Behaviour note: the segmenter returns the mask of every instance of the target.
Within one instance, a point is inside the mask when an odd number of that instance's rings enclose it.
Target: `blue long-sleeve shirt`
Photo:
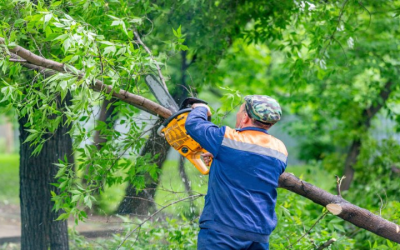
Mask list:
[[[268,134],[266,130],[255,127],[248,127],[238,130],[233,129],[225,126],[219,127],[207,120],[207,107],[197,107],[191,111],[185,124],[185,128],[190,136],[214,156],[209,175],[208,193],[205,197],[205,204],[203,212],[200,218],[200,227],[213,229],[242,239],[260,242],[268,242],[269,235],[275,229],[277,222],[275,208],[279,176],[284,172],[287,164],[287,150],[281,141]]]

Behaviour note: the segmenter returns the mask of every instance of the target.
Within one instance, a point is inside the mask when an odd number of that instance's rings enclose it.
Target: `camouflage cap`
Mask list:
[[[263,123],[269,123],[273,124],[277,122],[281,119],[282,111],[280,106],[278,102],[274,99],[268,96],[264,95],[250,95],[245,97],[245,107],[248,115],[252,118]]]

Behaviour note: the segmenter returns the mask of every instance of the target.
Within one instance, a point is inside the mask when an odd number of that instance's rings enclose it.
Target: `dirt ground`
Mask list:
[[[21,234],[21,229],[20,210],[19,205],[8,205],[0,204],[0,238],[9,237],[19,237]],[[86,222],[80,222],[76,227],[74,220],[69,220],[68,223],[69,228],[75,227],[76,230],[81,233],[84,232],[100,231],[109,230],[114,230],[117,232],[122,229],[123,221],[119,217],[113,216],[89,216]]]

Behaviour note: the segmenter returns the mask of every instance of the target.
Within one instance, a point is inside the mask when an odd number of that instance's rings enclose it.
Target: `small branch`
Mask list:
[[[343,197],[341,195],[341,187],[340,189],[343,179],[347,178],[344,176],[341,178],[340,178],[337,176],[336,175],[337,184],[336,186],[338,195],[339,197]]]
[[[122,245],[135,231],[140,230],[141,226],[163,210],[173,205],[186,200],[198,198],[205,195],[201,194],[196,194],[198,195],[194,195],[183,198],[173,202],[169,204],[164,206],[152,214],[141,223],[135,228],[131,231],[127,233],[127,234],[120,244],[117,248],[117,250],[122,246]]]
[[[153,56],[151,51],[150,50],[143,42],[140,37],[140,36],[135,28],[133,32],[135,36],[136,37],[139,44],[143,46],[143,47],[149,55],[152,60],[154,63],[156,67],[160,78],[166,90],[167,88],[164,77],[159,66]]]
[[[339,26],[340,26],[341,20],[343,16],[344,12],[344,9],[347,4],[349,1],[350,0],[345,0],[340,10],[339,16],[338,17],[338,21],[336,26],[335,29],[331,35],[328,39],[329,41],[327,45],[323,50],[322,55],[325,53],[328,48],[330,44],[330,41],[335,39],[334,38],[334,37],[337,31]]]
[[[41,57],[45,58],[44,57],[42,53],[41,50],[37,44],[34,38],[30,32],[29,35],[33,41],[38,50],[39,54],[40,52]]]
[[[26,60],[22,59],[16,59],[10,58],[9,61],[12,62],[28,62]]]
[[[371,13],[365,6],[361,1],[358,1],[359,5],[364,8],[367,12],[369,16],[369,20],[368,27],[369,29],[371,22],[372,18],[372,14]]]
[[[337,239],[333,238],[329,240],[317,248],[317,250],[321,250],[326,248],[328,247],[335,242],[337,241],[335,240]]]
[[[101,75],[103,75],[104,69],[102,57],[100,49],[98,45],[97,44],[96,42],[96,46],[98,51],[100,63],[101,69]]]
[[[300,240],[310,233],[313,228],[326,216],[328,212],[324,212],[310,228],[307,232],[302,235],[295,243],[291,244],[288,248],[292,248],[293,246],[294,245],[295,245],[300,242]]]

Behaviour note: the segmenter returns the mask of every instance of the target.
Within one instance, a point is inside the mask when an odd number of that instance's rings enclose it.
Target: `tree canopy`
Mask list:
[[[207,93],[221,97],[215,120],[226,125],[224,118],[242,101],[241,97],[247,94],[267,94],[276,97],[282,105],[285,114],[289,114],[295,119],[286,123],[285,129],[300,142],[299,158],[308,163],[328,170],[334,175],[347,176],[343,183],[346,199],[379,212],[381,197],[387,196],[388,209],[384,215],[391,221],[399,221],[398,169],[400,169],[398,155],[399,141],[396,137],[400,122],[398,71],[399,45],[399,16],[400,1],[367,0],[363,1],[186,1],[127,1],[83,0],[41,1],[17,0],[0,2],[0,38],[5,39],[0,44],[1,109],[5,112],[14,112],[20,117],[28,116],[24,129],[30,133],[25,142],[34,147],[33,155],[37,155],[50,136],[61,126],[70,126],[75,162],[68,162],[67,156],[60,156],[57,176],[60,195],[53,194],[56,208],[66,211],[58,219],[65,219],[72,215],[80,219],[87,217],[83,207],[92,207],[97,192],[105,187],[128,182],[139,190],[146,188],[146,174],[156,181],[160,172],[151,154],[139,155],[148,137],[149,125],[158,119],[156,114],[149,116],[141,112],[137,102],[133,107],[117,99],[113,104],[118,115],[113,119],[126,128],[123,133],[104,122],[91,124],[96,117],[95,107],[103,100],[110,100],[115,93],[123,95],[124,91],[156,101],[142,79],[150,73],[161,77],[170,91],[178,91],[184,77],[188,96]],[[386,245],[383,240],[360,234],[350,235],[345,231],[355,231],[350,226],[345,229],[332,219],[319,228],[321,242],[330,239],[333,233],[342,240],[343,246]],[[301,234],[300,214],[317,215],[322,212],[308,204],[309,212],[303,210],[304,204],[286,193],[281,196],[295,204],[281,203],[282,217],[299,227],[278,229],[276,240],[283,239],[286,231],[293,235]],[[25,60],[12,50],[19,45],[42,57],[60,63],[57,69],[45,64],[36,64],[44,68],[26,68]],[[393,123],[382,141],[374,133],[385,122]],[[107,139],[99,149],[93,142],[94,131],[99,131]],[[71,103],[64,103],[60,110],[60,103],[71,94]],[[283,249],[293,244],[289,243],[274,246]],[[356,200],[360,194],[365,195],[365,201]],[[302,246],[309,246],[310,242],[304,241]],[[335,228],[329,228],[331,220]]]

